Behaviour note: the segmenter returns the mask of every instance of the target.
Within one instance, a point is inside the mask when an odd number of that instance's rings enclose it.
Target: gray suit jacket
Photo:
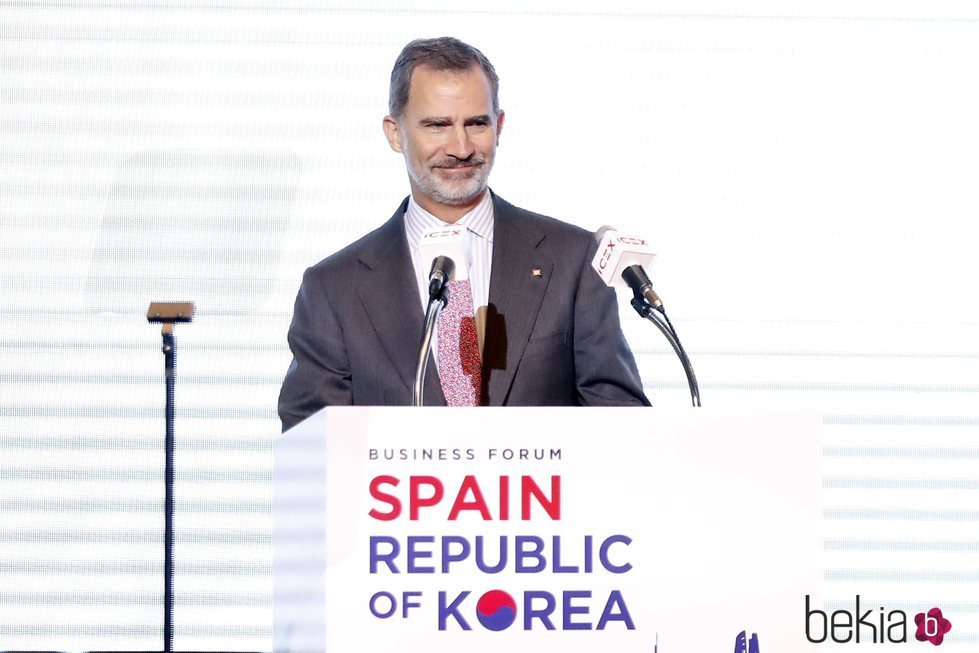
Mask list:
[[[483,392],[487,405],[648,405],[631,351],[621,331],[614,294],[590,267],[597,245],[591,233],[557,220],[520,209],[494,195],[494,243],[483,359]],[[424,318],[403,224],[407,199],[383,226],[305,271],[288,337],[294,358],[283,383],[279,400],[279,413],[285,430],[327,405],[410,405],[418,350]],[[429,366],[425,387],[425,404],[446,405],[433,364]]]

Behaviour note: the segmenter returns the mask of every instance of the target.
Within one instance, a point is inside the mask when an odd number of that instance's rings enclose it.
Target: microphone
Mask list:
[[[461,226],[449,226],[426,230],[421,236],[420,255],[422,261],[433,261],[429,274],[429,301],[441,297],[446,283],[450,280],[468,280],[468,230]]]
[[[433,300],[441,295],[446,283],[450,280],[455,268],[454,260],[444,255],[439,255],[433,260],[431,270],[429,274],[429,301]]]
[[[600,244],[591,265],[607,285],[630,287],[636,299],[646,301],[651,306],[665,315],[663,303],[652,287],[652,283],[645,270],[646,266],[651,266],[656,256],[644,239],[634,236],[621,234],[611,226],[603,226],[596,234],[596,241]]]
[[[655,255],[645,240],[636,236],[622,235],[611,226],[603,226],[595,235],[599,246],[591,265],[608,286],[629,286],[633,292],[632,306],[641,317],[653,323],[669,342],[678,356],[687,378],[693,406],[701,406],[699,388],[692,365],[666,312],[661,300],[652,288],[652,284],[645,270],[655,260]]]

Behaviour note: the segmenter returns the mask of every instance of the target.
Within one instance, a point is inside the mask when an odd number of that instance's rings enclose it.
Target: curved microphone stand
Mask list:
[[[649,304],[644,297],[636,294],[630,303],[640,316],[647,319],[655,325],[670,343],[681,362],[686,376],[693,406],[700,407],[701,403],[698,383],[691,363],[679,340],[675,330],[667,317],[664,309],[660,308],[663,317],[660,317],[660,313]]]
[[[441,311],[448,302],[448,288],[445,284],[438,295],[430,301],[425,318],[425,324],[420,344],[413,389],[413,406],[423,406],[424,381],[428,363],[434,329]]]

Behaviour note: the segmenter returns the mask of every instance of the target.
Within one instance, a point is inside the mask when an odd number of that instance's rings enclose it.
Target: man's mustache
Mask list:
[[[475,157],[465,160],[457,160],[459,159],[437,161],[431,166],[435,168],[453,169],[458,168],[466,168],[485,164],[485,159],[480,157]]]

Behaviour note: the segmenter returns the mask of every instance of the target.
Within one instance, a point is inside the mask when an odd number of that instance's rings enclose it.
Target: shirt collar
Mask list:
[[[491,192],[486,192],[478,204],[454,224],[465,226],[468,230],[492,243],[493,239],[494,213]],[[408,206],[405,215],[405,224],[409,242],[417,250],[423,231],[448,226],[445,222],[428,212],[417,203],[413,196],[409,196]]]

